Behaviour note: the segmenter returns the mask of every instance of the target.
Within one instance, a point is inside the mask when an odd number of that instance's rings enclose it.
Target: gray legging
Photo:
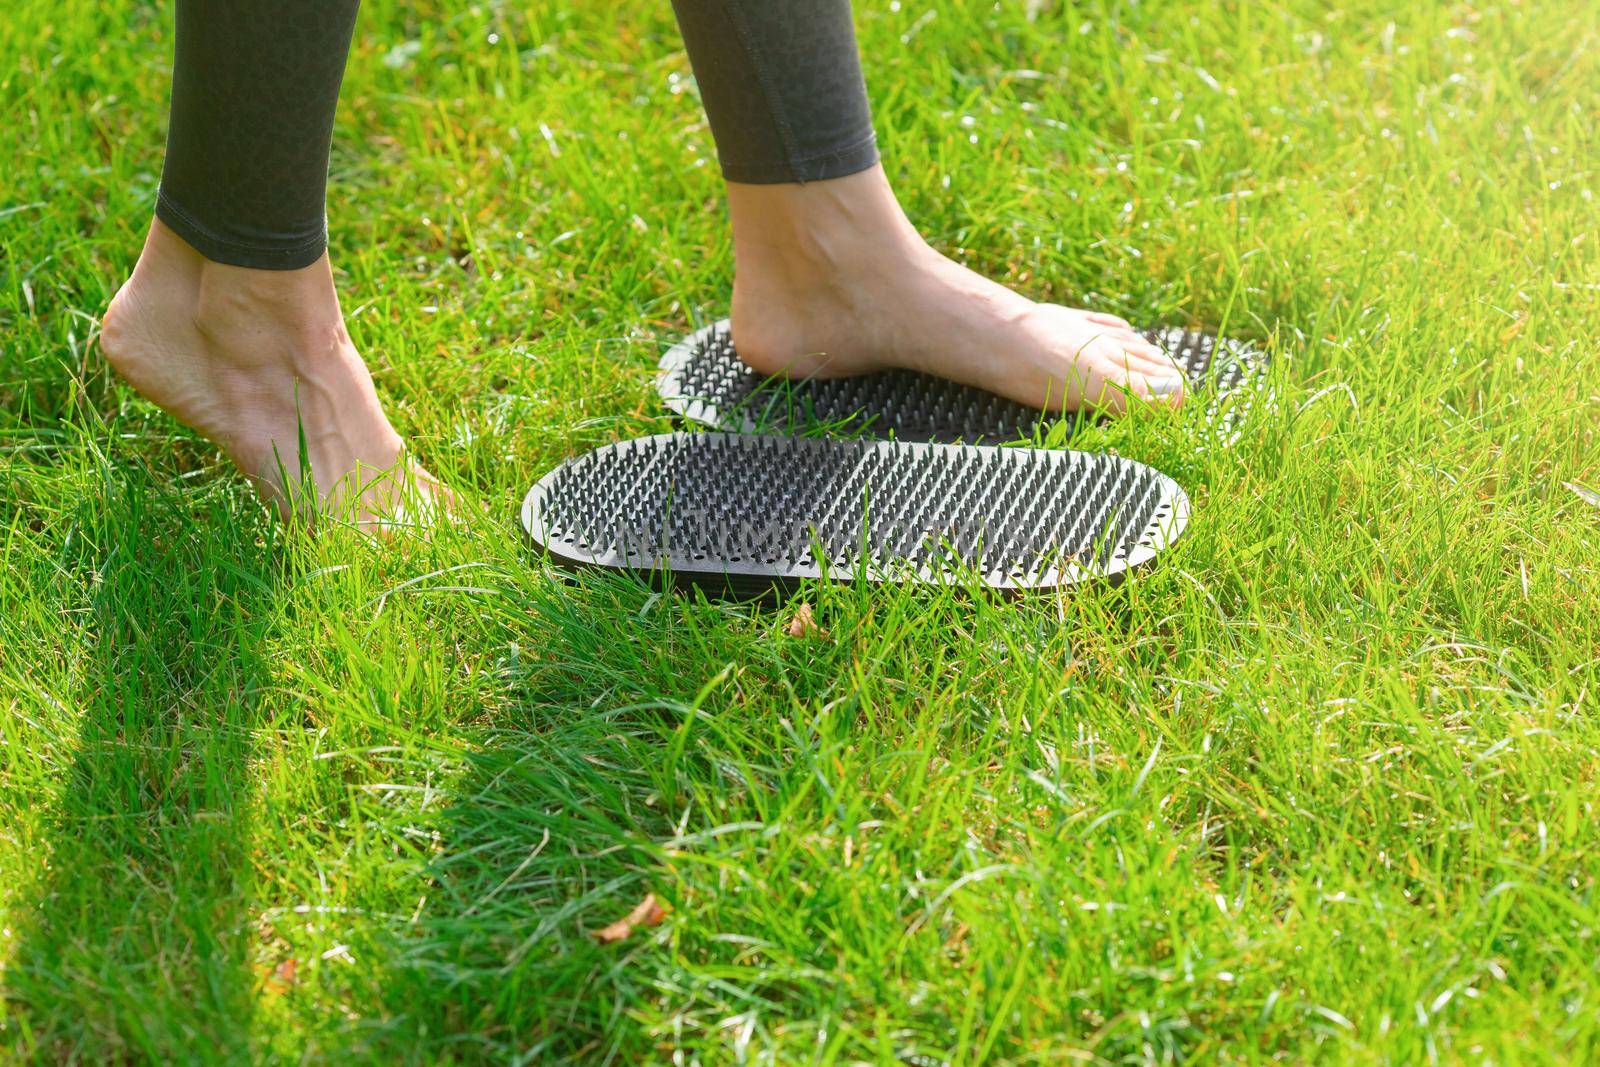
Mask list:
[[[252,268],[293,270],[313,263],[326,248],[325,191],[333,117],[359,0],[178,0],[176,50],[167,154],[156,211],[159,218],[210,260]],[[724,176],[732,182],[767,184],[824,180],[865,170],[878,159],[848,0],[673,0],[714,135]]]

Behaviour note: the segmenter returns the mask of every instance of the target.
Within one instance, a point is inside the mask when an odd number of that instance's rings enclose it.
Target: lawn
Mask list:
[[[1131,455],[1177,477],[1196,505],[1189,534],[1137,582],[1007,600],[907,589],[813,587],[776,606],[719,602],[616,578],[567,581],[522,544],[514,508],[531,480],[581,449],[672,427],[651,388],[655,360],[686,328],[724,313],[732,266],[711,142],[667,2],[365,3],[339,114],[330,198],[332,253],[351,326],[397,424],[431,468],[484,508],[484,521],[378,545],[336,528],[313,538],[282,533],[213,449],[110,378],[94,346],[98,315],[136,256],[159,178],[171,39],[168,3],[10,0],[0,30],[0,1061],[994,1062],[1591,1061],[1600,1056],[1600,502],[1600,377],[1600,7],[1577,2],[859,2],[857,16],[888,169],[913,217],[937,245],[1029,292],[1154,321],[1223,325],[1272,349],[1277,406],[1255,410],[1232,449],[1206,448],[1199,411],[1081,427],[1072,446]],[[592,936],[653,893],[666,919],[607,945]],[[789,634],[803,601],[822,632]]]

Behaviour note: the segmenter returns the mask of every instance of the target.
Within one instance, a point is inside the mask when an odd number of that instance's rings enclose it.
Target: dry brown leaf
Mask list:
[[[816,623],[812,609],[809,603],[802,603],[796,610],[788,625],[787,630],[789,636],[798,638],[808,636],[826,636],[826,632]]]
[[[646,895],[627,916],[591,933],[595,940],[603,945],[620,941],[630,936],[636,927],[653,927],[659,925],[668,913],[665,908],[652,893]]]
[[[270,995],[280,996],[285,994],[297,984],[297,959],[290,957],[269,968],[264,964],[258,964],[256,968],[264,992]]]

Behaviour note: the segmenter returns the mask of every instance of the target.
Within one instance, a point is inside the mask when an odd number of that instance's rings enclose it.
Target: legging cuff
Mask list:
[[[730,182],[745,184],[788,184],[820,181],[843,177],[866,170],[878,163],[880,157],[874,133],[869,132],[864,138],[856,140],[843,148],[799,158],[766,163],[732,163],[724,161],[721,166],[723,177]]]
[[[155,214],[163,223],[208,260],[224,264],[256,269],[283,271],[301,269],[315,263],[326,249],[326,229],[321,227],[315,234],[267,242],[247,242],[223,237],[203,225],[162,190],[158,193]]]

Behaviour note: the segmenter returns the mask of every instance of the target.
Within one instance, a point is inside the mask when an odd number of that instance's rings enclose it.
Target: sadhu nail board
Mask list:
[[[669,574],[677,581],[747,592],[824,576],[844,581],[977,583],[1001,590],[1049,589],[1093,578],[1119,577],[1151,560],[1184,530],[1190,507],[1183,490],[1165,474],[1126,458],[1073,451],[718,433],[672,433],[609,444],[570,460],[535,483],[523,502],[522,521],[528,536],[559,564]]]
[[[730,326],[725,319],[697,331],[670,349],[658,364],[657,391],[670,411],[691,422],[719,430],[745,432],[804,432],[820,429],[906,441],[949,443],[997,443],[1029,438],[1058,420],[1073,421],[1082,416],[1048,414],[976,388],[908,370],[892,370],[845,378],[792,380],[763,378],[741,361],[732,343]],[[1149,341],[1163,348],[1185,374],[1190,401],[1203,407],[1206,443],[1232,444],[1238,425],[1266,380],[1267,354],[1246,343],[1180,327],[1141,331]]]

